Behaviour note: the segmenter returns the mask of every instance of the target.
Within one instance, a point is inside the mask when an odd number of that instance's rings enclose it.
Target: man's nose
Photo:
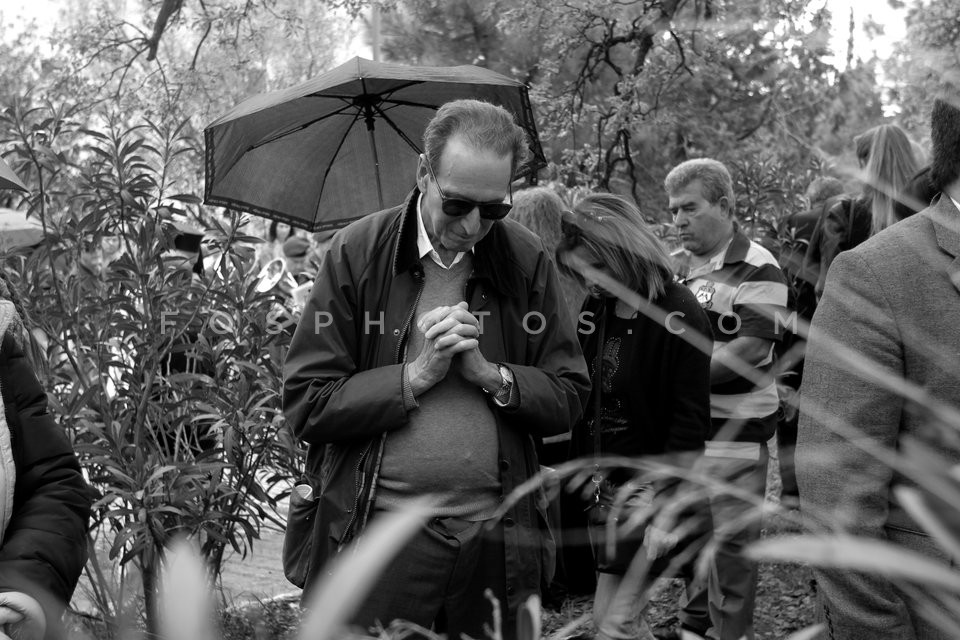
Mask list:
[[[475,234],[481,229],[482,221],[480,215],[478,206],[474,206],[474,208],[467,214],[461,218],[464,231],[471,234]]]

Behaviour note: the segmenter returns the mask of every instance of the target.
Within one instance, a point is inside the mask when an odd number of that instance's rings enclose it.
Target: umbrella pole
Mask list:
[[[380,174],[379,159],[376,145],[374,132],[375,124],[375,116],[372,102],[368,100],[363,101],[365,121],[368,133],[368,137],[374,162],[375,175],[379,207],[381,209],[385,208],[383,197]]]

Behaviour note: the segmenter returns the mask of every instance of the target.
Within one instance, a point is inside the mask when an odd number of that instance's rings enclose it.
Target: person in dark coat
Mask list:
[[[0,417],[0,639],[49,640],[62,637],[60,618],[71,597],[87,558],[86,534],[92,501],[92,495],[81,474],[77,458],[64,431],[48,411],[47,398],[26,354],[28,337],[23,325],[19,300],[4,276],[0,276],[0,389],[3,407]]]
[[[810,182],[806,191],[809,208],[788,217],[788,228],[794,242],[779,253],[778,261],[790,287],[789,307],[808,323],[816,308],[815,285],[819,278],[820,263],[819,234],[825,214],[842,196],[843,186],[840,180],[832,177],[819,177]],[[798,399],[797,392],[802,381],[804,341],[801,336],[791,331],[785,334],[783,342],[778,346],[778,367],[782,373],[778,376],[778,389],[780,393],[780,409],[778,413],[777,442],[781,487],[781,499],[795,499],[798,495],[795,472],[794,451],[796,443],[798,414],[797,405]]]
[[[430,495],[436,499],[430,518],[391,562],[350,622],[364,628],[399,618],[458,637],[463,633],[480,638],[494,619],[485,595],[488,588],[502,604],[504,638],[515,637],[518,610],[552,575],[555,547],[548,530],[543,491],[528,493],[515,504],[503,505],[506,495],[540,472],[534,439],[568,431],[581,413],[589,382],[575,330],[560,320],[565,313],[553,258],[531,232],[508,218],[513,179],[529,151],[526,135],[506,109],[476,100],[458,100],[442,105],[424,132],[424,153],[418,159],[416,186],[404,204],[361,218],[338,232],[322,265],[290,345],[284,367],[283,412],[295,435],[310,444],[307,465],[311,471],[322,450],[317,517],[304,594],[308,594],[325,572],[324,562],[342,550],[384,513],[403,509],[411,497]]]
[[[574,452],[587,459],[605,456],[644,457],[689,468],[702,451],[710,430],[710,366],[712,343],[704,337],[710,333],[709,320],[692,292],[675,280],[670,258],[658,239],[646,227],[639,209],[625,198],[611,194],[592,194],[581,199],[566,217],[556,259],[562,270],[579,278],[591,293],[580,314],[580,341],[593,378],[591,397],[583,418],[573,429]],[[642,581],[626,584],[623,578],[636,550],[629,543],[618,545],[616,559],[603,552],[607,524],[598,522],[590,531],[597,553],[597,581],[593,617],[598,639],[608,640],[651,636],[640,610]],[[663,501],[673,484],[622,468],[597,468],[594,475],[594,499],[606,502],[627,484],[635,484],[648,502]],[[664,556],[678,543],[674,533],[651,526],[645,531],[643,551],[653,558]],[[709,505],[703,505],[702,515],[709,514]]]

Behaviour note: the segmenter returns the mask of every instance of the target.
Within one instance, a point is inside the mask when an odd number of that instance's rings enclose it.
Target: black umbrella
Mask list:
[[[454,100],[473,97],[506,107],[528,133],[536,169],[545,163],[525,85],[491,70],[473,66],[443,67],[415,67],[356,58],[314,79],[291,88],[251,97],[205,128],[206,203],[246,211],[314,231],[341,227],[367,214],[400,202],[415,184],[416,157],[421,151],[423,129],[441,104]]]

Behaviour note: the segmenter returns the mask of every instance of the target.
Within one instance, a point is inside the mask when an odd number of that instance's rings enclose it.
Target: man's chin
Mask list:
[[[465,238],[456,235],[452,235],[443,240],[442,245],[446,250],[457,252],[468,252],[472,250],[475,245],[479,240],[479,238]]]

